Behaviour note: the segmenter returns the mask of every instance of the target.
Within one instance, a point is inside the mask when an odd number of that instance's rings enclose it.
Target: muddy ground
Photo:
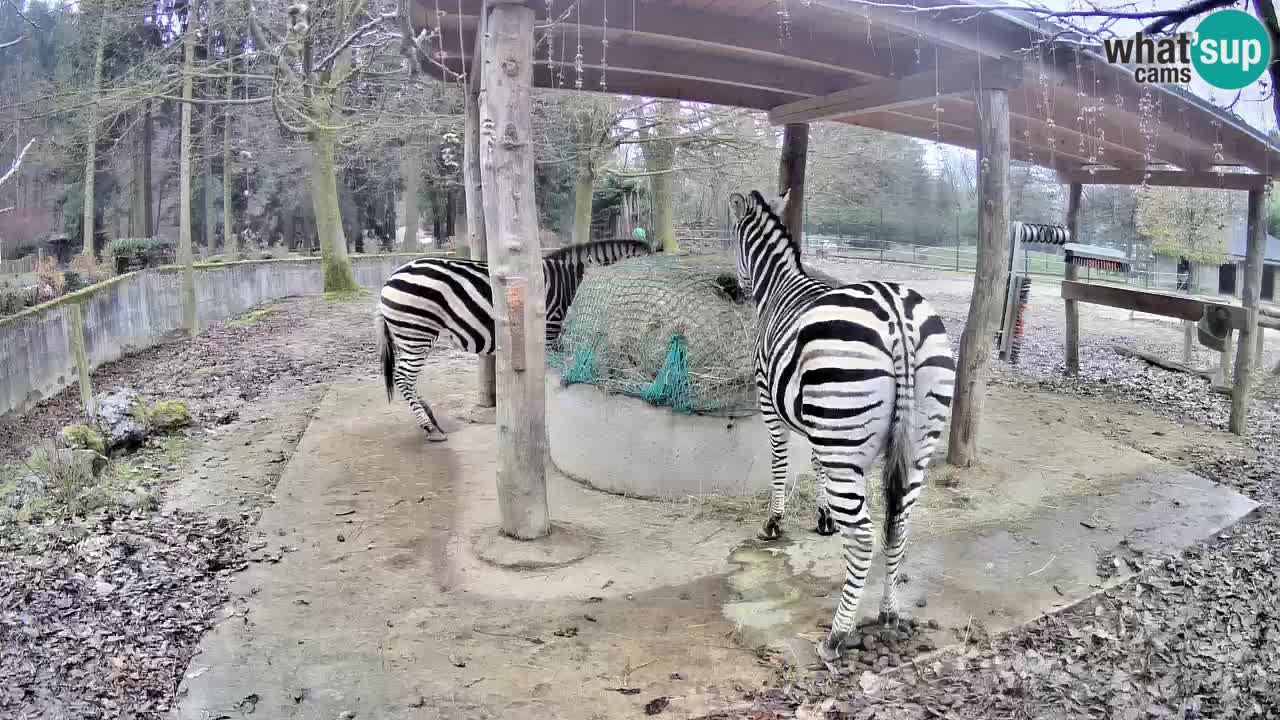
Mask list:
[[[189,400],[197,421],[183,439],[143,450],[168,496],[160,512],[95,518],[41,532],[35,544],[5,545],[0,583],[0,688],[0,714],[18,717],[164,717],[202,631],[225,613],[229,577],[250,562],[273,562],[252,527],[329,381],[376,375],[371,296],[338,301],[307,297],[280,301],[244,318],[207,328],[195,341],[178,337],[95,372],[95,388],[128,385],[152,399],[179,397]],[[1127,558],[1145,567],[1143,577],[1082,608],[994,638],[981,637],[968,657],[879,678],[828,678],[774,657],[775,683],[752,693],[718,717],[1264,717],[1277,713],[1273,607],[1277,589],[1272,556],[1280,525],[1273,508],[1280,415],[1269,401],[1255,403],[1251,416],[1253,456],[1217,442],[1161,447],[1159,422],[1224,429],[1228,403],[1197,378],[1166,373],[1113,354],[1115,342],[1177,358],[1181,351],[1180,325],[1111,309],[1082,306],[1082,377],[1061,379],[1062,307],[1054,286],[1035,286],[1020,367],[995,366],[992,382],[1051,389],[1082,402],[1105,397],[1116,438],[1240,490],[1265,503],[1261,512],[1229,534],[1177,558]],[[879,278],[912,282],[936,304],[957,344],[972,283],[968,276],[890,265],[832,262],[822,268],[843,279]],[[66,392],[19,418],[0,421],[0,459],[13,459],[79,416],[75,393]],[[456,372],[471,367],[472,357],[441,349],[432,362]],[[159,637],[145,627],[167,622],[180,629]],[[1195,361],[1209,366],[1216,356],[1198,348]],[[1155,429],[1133,432],[1148,420]]]

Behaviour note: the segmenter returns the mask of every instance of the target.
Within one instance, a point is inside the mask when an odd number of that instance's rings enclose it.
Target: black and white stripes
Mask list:
[[[496,350],[491,288],[487,263],[480,261],[432,257],[413,260],[397,269],[382,287],[378,311],[377,330],[384,379],[389,401],[395,386],[409,403],[418,423],[433,441],[446,438],[429,405],[417,398],[416,379],[430,350],[441,335],[452,337],[459,349],[478,354],[493,354]],[[568,246],[545,255],[542,263],[546,288],[546,339],[550,341],[556,338],[588,265],[606,265],[627,258],[651,254],[648,244],[630,240],[612,240]]]
[[[799,249],[780,220],[781,210],[770,207],[757,191],[745,197],[736,193],[730,198],[738,217],[736,231],[738,278],[754,299],[757,311],[756,375],[761,413],[770,434],[773,454],[773,482],[769,514],[760,533],[765,540],[780,537],[786,496],[787,444],[791,430],[805,435],[812,448],[812,462],[820,482],[817,532],[843,535],[846,577],[828,637],[818,648],[824,660],[833,661],[842,654],[845,637],[853,628],[872,554],[873,532],[866,502],[866,474],[883,451],[886,455],[883,485],[885,511],[884,546],[886,577],[879,618],[886,623],[897,623],[896,576],[906,543],[909,514],[922,489],[926,469],[949,416],[954,382],[954,364],[943,322],[919,293],[895,283],[872,281],[835,288],[806,274],[800,263]]]

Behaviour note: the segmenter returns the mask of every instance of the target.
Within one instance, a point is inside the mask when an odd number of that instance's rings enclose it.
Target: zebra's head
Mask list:
[[[789,189],[777,197],[771,205],[760,192],[754,190],[745,196],[734,192],[730,197],[730,204],[735,215],[736,265],[739,282],[744,291],[751,293],[753,284],[753,266],[758,266],[764,257],[779,252],[794,253],[798,261],[798,251],[781,219],[785,212],[789,195]]]

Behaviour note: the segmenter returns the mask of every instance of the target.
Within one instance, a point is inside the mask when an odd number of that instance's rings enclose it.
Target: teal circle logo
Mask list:
[[[1270,61],[1272,52],[1271,42],[1262,23],[1250,13],[1234,9],[1226,9],[1211,13],[1200,22],[1193,41],[1192,62],[1199,75],[1209,84],[1219,89],[1234,90],[1246,87],[1259,79]]]

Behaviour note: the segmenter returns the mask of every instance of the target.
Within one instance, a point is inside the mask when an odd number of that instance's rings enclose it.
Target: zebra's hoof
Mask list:
[[[448,439],[448,435],[441,431],[433,429],[427,431],[427,440],[430,442],[446,442]]]
[[[780,539],[783,535],[782,524],[782,517],[778,515],[771,515],[764,523],[758,535],[759,539],[768,541]]]
[[[815,532],[822,536],[829,536],[837,534],[838,530],[830,511],[828,508],[819,508],[817,516],[817,522]]]
[[[879,613],[878,621],[883,627],[891,629],[897,629],[899,622],[899,613],[895,610],[886,610],[882,609]]]
[[[838,633],[833,630],[826,638],[818,643],[816,648],[819,658],[831,668],[842,659],[844,652],[844,641],[846,637],[846,633]]]

